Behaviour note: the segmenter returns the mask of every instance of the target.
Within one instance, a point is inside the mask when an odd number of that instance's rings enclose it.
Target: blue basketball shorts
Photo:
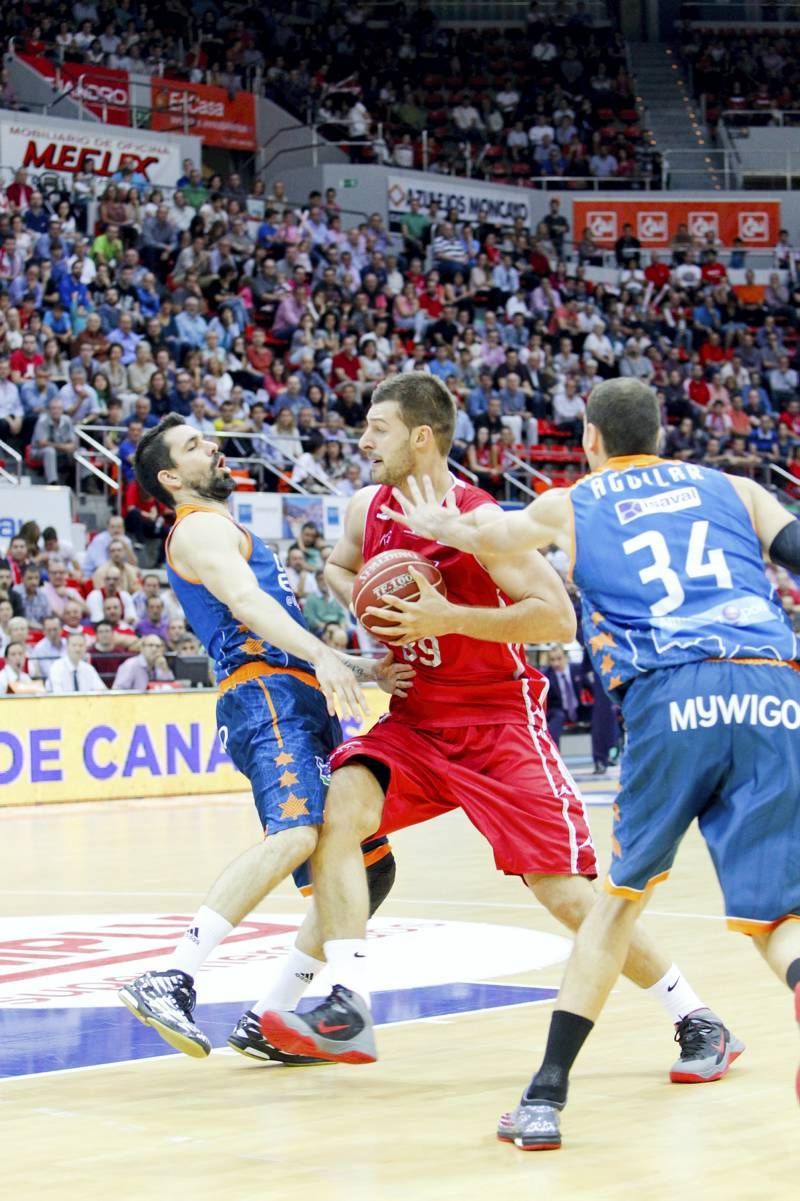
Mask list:
[[[257,812],[266,836],[302,825],[321,825],[330,781],[329,756],[343,739],[339,720],[328,714],[326,701],[321,691],[289,674],[280,672],[245,680],[221,694],[217,703],[218,736],[236,768],[250,780]],[[371,838],[362,844],[365,868],[392,852],[387,837]],[[292,873],[296,885],[306,896],[312,892],[310,865],[306,861]]]
[[[747,933],[764,933],[788,916],[800,916],[800,672],[785,664],[746,661],[708,660],[653,672],[634,681],[622,702],[628,740],[622,764],[621,789],[616,806],[608,891],[634,898],[668,875],[682,837],[695,818],[706,842],[722,889],[729,926]]]
[[[339,721],[328,714],[325,698],[320,690],[288,673],[280,672],[245,680],[221,694],[217,703],[217,723],[221,742],[235,766],[250,782],[259,818],[267,835],[304,825],[321,825],[330,777],[328,758],[342,738]]]

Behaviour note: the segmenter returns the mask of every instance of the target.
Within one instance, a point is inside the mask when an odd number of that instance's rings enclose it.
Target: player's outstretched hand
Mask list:
[[[401,697],[405,697],[413,686],[413,680],[416,673],[410,664],[396,662],[390,650],[384,658],[375,663],[376,673],[375,678],[379,687],[390,695]]]
[[[395,488],[392,494],[400,505],[403,513],[383,507],[381,515],[409,528],[419,535],[450,545],[458,545],[458,534],[463,523],[452,490],[447,493],[443,506],[438,502],[430,477],[424,475],[421,490],[414,476],[409,476],[407,482],[410,498]]]
[[[455,607],[431,585],[425,577],[409,566],[408,570],[419,588],[419,597],[416,601],[407,600],[394,596],[386,596],[380,606],[371,606],[366,609],[366,613],[383,621],[384,625],[370,625],[370,632],[379,638],[388,637],[394,644],[405,645],[426,637],[438,636],[454,632]]]
[[[328,711],[331,716],[336,715],[336,702],[342,718],[353,717],[359,720],[366,714],[366,705],[363,692],[354,674],[341,658],[332,651],[326,650],[315,663],[315,671],[318,682],[327,702]]]

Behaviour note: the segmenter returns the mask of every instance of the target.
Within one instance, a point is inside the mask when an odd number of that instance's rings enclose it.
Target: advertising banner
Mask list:
[[[700,243],[711,233],[718,244],[729,248],[738,237],[747,248],[772,247],[777,243],[781,220],[781,206],[779,200],[720,200],[708,199],[681,201],[664,198],[656,200],[605,200],[600,192],[594,200],[573,199],[573,236],[579,241],[584,228],[589,228],[599,246],[610,247],[622,234],[623,226],[628,222],[644,248],[668,248],[681,223],[686,225],[692,237]]]
[[[458,180],[452,177],[435,175],[389,174],[387,178],[387,203],[390,218],[397,218],[408,212],[412,200],[418,200],[423,212],[427,212],[428,207],[434,200],[440,207],[442,217],[452,208],[456,208],[459,221],[477,221],[480,211],[486,209],[487,219],[500,225],[512,225],[517,217],[521,217],[530,225],[533,219],[532,196],[522,188],[504,187],[476,181]]]
[[[50,485],[37,485],[29,487],[0,486],[0,547],[6,547],[26,521],[34,520],[42,530],[51,525],[56,529],[60,542],[70,545],[75,543],[75,532],[72,521],[72,493],[70,487]],[[76,546],[75,550],[81,550],[83,546]]]
[[[10,697],[0,700],[0,806],[92,800],[107,800],[249,791],[248,781],[236,771],[221,746],[216,730],[215,709],[217,694],[213,689],[196,691],[137,694],[113,693],[59,697]],[[369,727],[389,707],[386,694],[373,687],[366,690],[369,718],[363,723],[345,722],[345,733],[349,738]]]
[[[60,120],[47,116],[39,118],[31,114],[0,111],[0,162],[25,168],[35,174],[47,172],[69,175],[85,170],[87,158],[93,160],[96,176],[106,180],[116,173],[125,159],[132,160],[135,170],[142,173],[151,184],[173,185],[182,172],[182,153],[187,153],[186,142],[153,133],[104,126],[87,122]]]
[[[345,497],[317,494],[308,496],[292,493],[287,494],[234,492],[232,499],[234,519],[264,541],[276,543],[286,539],[297,541],[302,525],[307,522],[314,522],[328,542],[335,542],[341,534],[343,518],[349,499]]]
[[[49,79],[57,90],[68,94],[70,99],[82,104],[108,125],[129,126],[131,99],[129,77],[126,71],[91,65],[66,62],[57,67],[47,59],[21,54],[20,58],[45,78]]]
[[[226,88],[153,78],[151,82],[152,130],[185,132],[198,136],[205,144],[219,146],[227,150],[256,150],[256,119],[254,95],[246,92],[229,93]]]

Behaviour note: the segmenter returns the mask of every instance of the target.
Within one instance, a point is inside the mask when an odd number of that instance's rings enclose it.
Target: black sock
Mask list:
[[[534,1076],[523,1097],[523,1101],[545,1100],[562,1106],[566,1102],[569,1072],[583,1044],[595,1024],[588,1019],[570,1012],[558,1010],[552,1016],[544,1059],[539,1070]]]
[[[800,957],[791,962],[786,973],[786,978],[789,989],[794,990],[800,983]]]

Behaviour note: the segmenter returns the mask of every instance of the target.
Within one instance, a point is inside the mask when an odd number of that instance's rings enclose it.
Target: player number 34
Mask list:
[[[438,667],[442,662],[439,644],[436,637],[431,636],[406,645],[402,647],[403,656],[407,662],[418,662],[422,667],[433,668]]]
[[[638,571],[639,577],[643,584],[657,581],[663,588],[666,595],[650,605],[651,614],[656,617],[663,616],[679,608],[684,603],[685,593],[679,574],[672,568],[669,548],[665,538],[660,532],[650,530],[627,540],[622,544],[626,556],[647,550],[652,557],[652,562]],[[708,521],[699,520],[692,523],[684,569],[685,577],[689,579],[713,578],[720,589],[732,589],[732,578],[722,548],[707,549],[706,542],[709,525]]]

